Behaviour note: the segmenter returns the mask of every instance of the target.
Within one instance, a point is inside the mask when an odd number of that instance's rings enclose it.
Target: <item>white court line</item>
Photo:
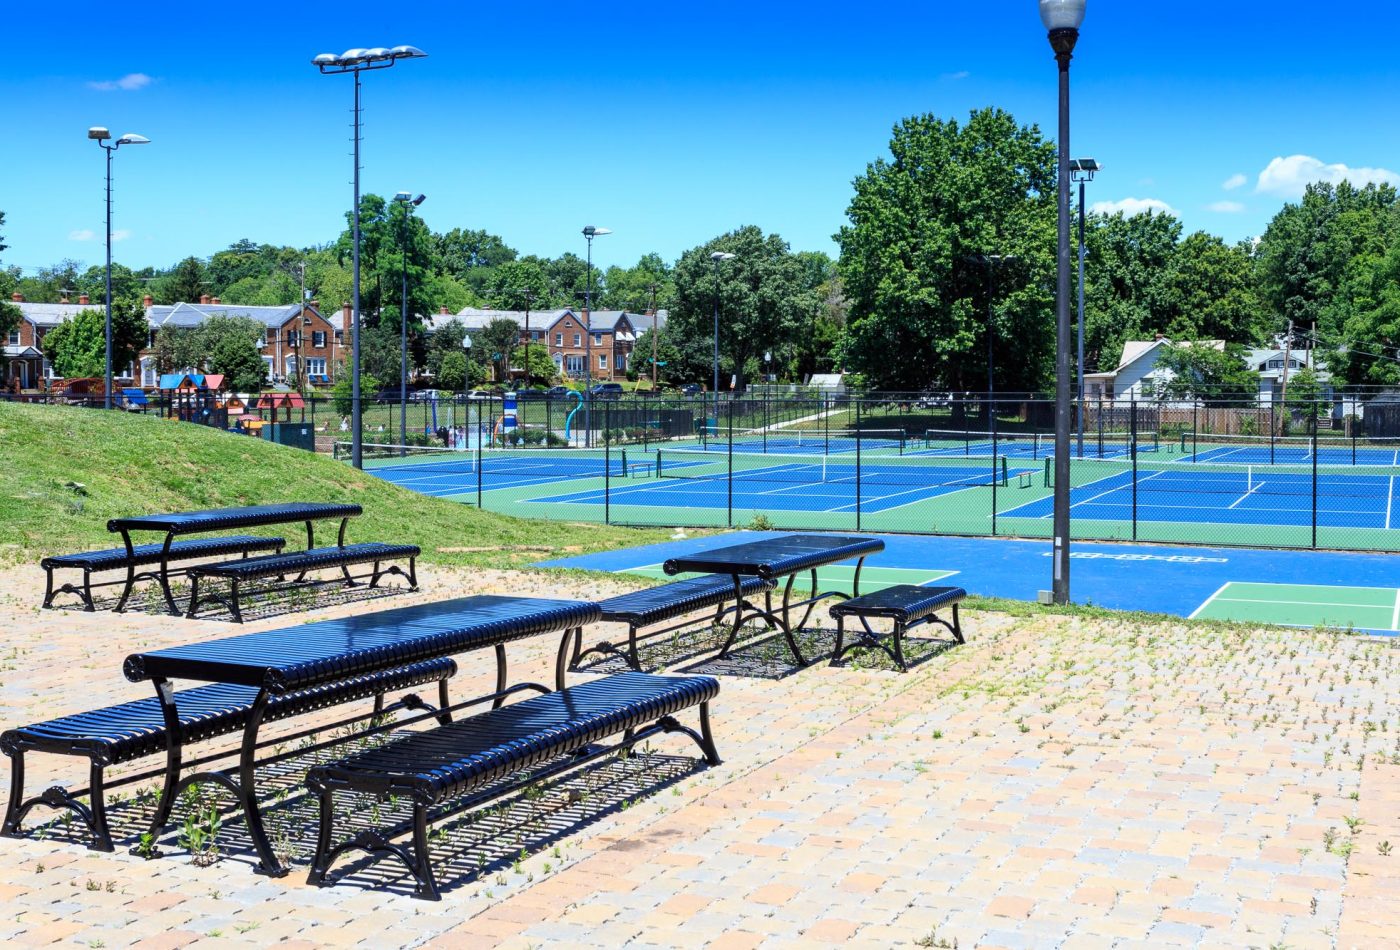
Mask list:
[[[1252,486],[1242,495],[1234,502],[1228,506],[1226,510],[1234,509],[1235,508],[1252,494],[1260,488],[1262,488],[1265,483],[1261,482],[1258,486]]]
[[[1293,601],[1283,602],[1290,606],[1327,606],[1343,608],[1350,608],[1364,610],[1377,610],[1384,609],[1384,605],[1371,605],[1339,602],[1309,601]],[[1224,597],[1219,597],[1217,602],[1235,603],[1271,604],[1278,605],[1280,601],[1268,599]]]
[[[1112,494],[1119,491],[1131,491],[1132,484],[1131,477],[1127,486],[1118,486],[1107,490],[1082,501],[1071,504],[1071,509],[1077,507],[1089,504],[1104,496]],[[1139,483],[1164,475],[1166,471],[1161,471],[1143,478],[1137,479]],[[1041,516],[1043,518],[1048,518],[1053,516],[1053,512],[1052,515]]]
[[[1400,589],[1397,589],[1396,598],[1392,614],[1391,627],[1392,630],[1400,630]]]
[[[1226,590],[1234,582],[1226,582],[1190,614],[1187,619],[1196,619],[1198,615]]]
[[[1006,511],[1000,512],[998,516],[1006,516],[1013,515],[1022,508],[1037,504],[1053,497],[1048,495],[1029,502],[1024,503]],[[1103,477],[1084,484],[1078,488],[1087,488],[1093,485],[1115,478],[1121,478],[1124,474],[1131,475],[1131,472],[1118,472]],[[1131,478],[1128,485],[1123,487],[1131,487]],[[1051,517],[1047,515],[1041,518]],[[1109,494],[1111,491],[1103,494]]]
[[[1391,521],[1394,499],[1394,486],[1395,476],[1389,477],[1389,487],[1384,528],[1389,529],[1391,526]]]

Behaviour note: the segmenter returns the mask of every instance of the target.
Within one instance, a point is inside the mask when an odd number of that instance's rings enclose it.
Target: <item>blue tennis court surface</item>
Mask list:
[[[1112,544],[1077,542],[1072,549],[1072,589],[1076,601],[1114,609],[1303,626],[1324,625],[1392,636],[1400,630],[1400,555]],[[894,583],[955,584],[979,595],[1034,602],[1039,590],[1050,587],[1050,543],[1002,539],[882,535],[887,550],[867,561],[866,573],[874,585]],[[542,567],[563,567],[660,576],[659,566],[668,556],[769,537],[772,533],[742,531],[545,562]]]

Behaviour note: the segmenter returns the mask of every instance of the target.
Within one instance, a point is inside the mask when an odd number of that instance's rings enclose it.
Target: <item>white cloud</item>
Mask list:
[[[1236,173],[1228,178],[1222,185],[1222,189],[1228,191],[1237,189],[1245,185],[1248,180],[1247,176],[1241,173]]]
[[[1130,217],[1144,213],[1156,213],[1178,215],[1177,211],[1164,201],[1149,198],[1145,199],[1129,197],[1118,201],[1103,201],[1094,203],[1090,209],[1094,214],[1113,215],[1121,213],[1126,217]]]
[[[88,83],[89,88],[100,91],[134,91],[139,90],[151,84],[154,80],[149,75],[142,73],[132,73],[115,80],[95,81]]]
[[[1236,214],[1244,212],[1246,209],[1245,205],[1239,202],[1231,201],[1220,201],[1209,204],[1207,207],[1209,211],[1222,214]]]
[[[1382,168],[1352,167],[1340,163],[1326,164],[1314,157],[1305,155],[1274,158],[1259,175],[1256,191],[1292,198],[1302,197],[1309,183],[1320,182],[1335,184],[1345,180],[1359,187],[1369,183],[1386,183],[1400,186],[1400,174]]]
[[[69,232],[68,236],[69,240],[83,242],[96,240],[97,236],[96,232],[90,229],[76,229]]]
[[[118,229],[113,231],[112,236],[113,243],[129,239],[132,235],[132,231],[125,229]]]
[[[956,81],[969,78],[971,74],[970,71],[964,70],[942,74],[941,78],[945,80]]]

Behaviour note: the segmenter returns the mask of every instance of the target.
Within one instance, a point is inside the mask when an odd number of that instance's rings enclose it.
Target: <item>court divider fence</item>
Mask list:
[[[520,401],[510,421],[499,398],[456,407],[416,430],[418,446],[378,444],[393,428],[366,430],[365,468],[414,489],[513,515],[581,522],[696,528],[749,527],[833,531],[843,530],[1049,538],[1053,505],[1053,402],[1045,399],[957,400],[910,396],[764,395],[722,400],[655,397],[594,402],[587,417],[544,400]],[[1400,474],[1400,428],[1392,435],[1385,413],[1349,412],[1335,403],[1275,405],[1126,401],[1077,406],[1071,444],[1072,536],[1081,539],[1275,547],[1400,550],[1400,516],[1394,481]]]

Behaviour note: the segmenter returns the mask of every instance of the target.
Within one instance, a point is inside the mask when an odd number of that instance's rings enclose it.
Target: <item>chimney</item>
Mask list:
[[[352,324],[353,318],[352,305],[349,301],[342,304],[342,329],[348,334],[353,328]]]
[[[59,303],[62,304],[69,304],[70,300],[66,294],[61,296]]]
[[[79,304],[85,306],[90,305],[90,298],[88,294],[79,294]]]
[[[450,313],[449,308],[445,306],[440,306],[439,311],[439,315],[449,315]]]
[[[154,306],[153,296],[149,294],[145,294],[143,298],[143,307],[148,308]]]
[[[16,303],[24,302],[25,299],[22,293],[18,292],[13,292],[11,296],[11,300]]]
[[[221,299],[217,296],[213,296],[210,302],[215,305],[221,304]]]
[[[319,312],[320,308],[320,301],[316,299],[312,299],[307,306],[316,311]]]
[[[1164,335],[1158,331],[1154,336],[1154,341],[1161,341],[1164,339]]]
[[[209,305],[212,298],[207,294],[202,294],[199,301],[201,305]]]

